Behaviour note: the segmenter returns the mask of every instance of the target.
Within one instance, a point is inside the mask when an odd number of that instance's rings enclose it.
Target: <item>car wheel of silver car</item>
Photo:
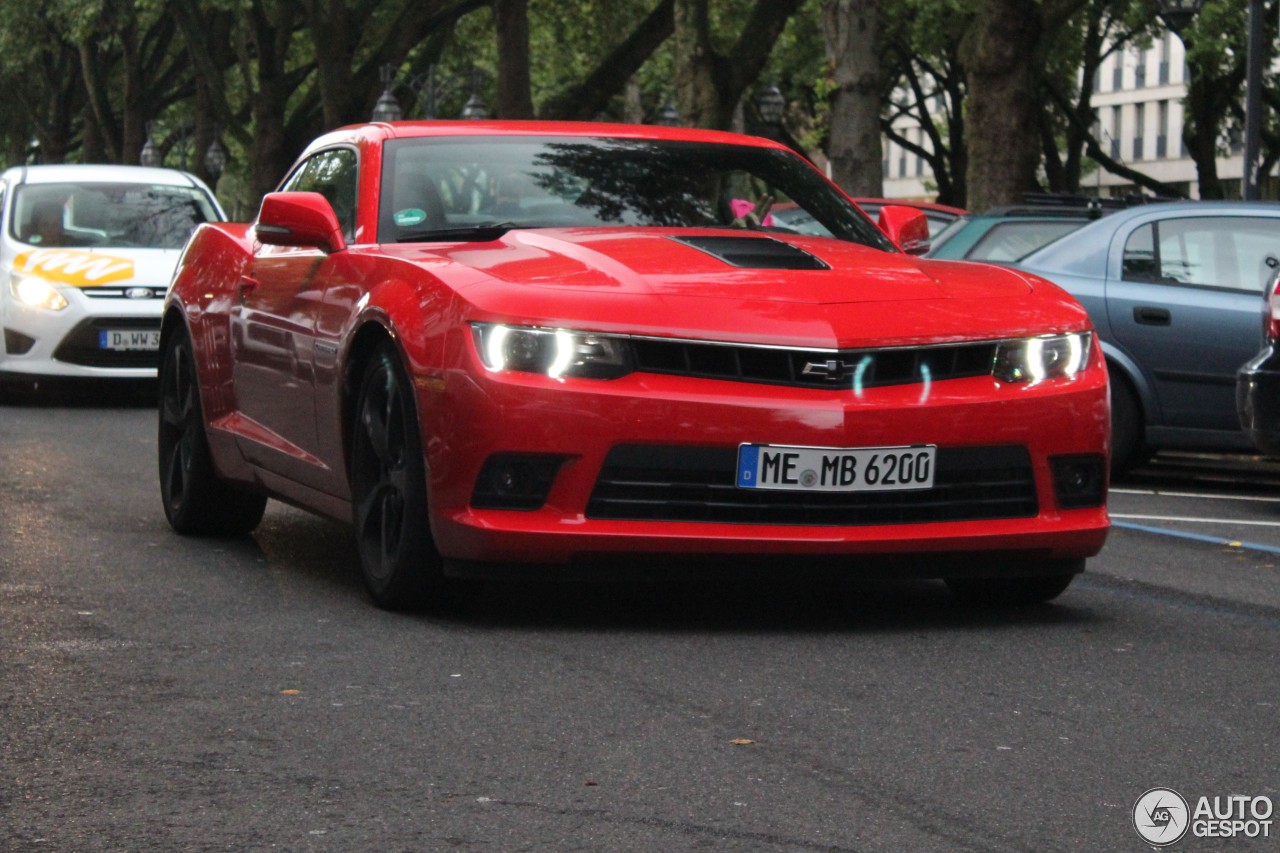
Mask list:
[[[390,609],[417,608],[443,587],[440,558],[431,537],[427,507],[425,466],[412,390],[393,346],[385,342],[368,362],[360,386],[351,443],[351,479],[356,541],[365,582],[377,605]]]
[[[1085,559],[1061,561],[1061,571],[1025,576],[995,577],[952,577],[946,579],[946,583],[956,598],[967,604],[1003,607],[1031,605],[1047,602],[1065,591],[1076,575],[1084,569]]]
[[[1110,385],[1112,443],[1111,472],[1113,477],[1123,473],[1134,465],[1144,460],[1149,454],[1143,439],[1143,418],[1137,397],[1127,381],[1112,366]]]
[[[190,535],[234,536],[247,534],[257,527],[264,513],[266,496],[240,490],[220,480],[216,475],[207,441],[200,399],[198,381],[189,337],[183,329],[171,336],[162,355],[159,379],[160,385],[158,442],[159,477],[166,517],[175,531]]]

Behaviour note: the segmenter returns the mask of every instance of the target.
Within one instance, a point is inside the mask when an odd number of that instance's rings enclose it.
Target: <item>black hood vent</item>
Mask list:
[[[788,243],[768,237],[703,236],[670,238],[708,254],[734,267],[754,269],[816,270],[829,270],[829,266],[818,258]]]

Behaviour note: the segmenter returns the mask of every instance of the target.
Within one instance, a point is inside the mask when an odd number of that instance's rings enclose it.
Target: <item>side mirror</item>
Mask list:
[[[924,213],[915,208],[902,205],[886,205],[879,210],[878,226],[904,253],[912,255],[921,255],[929,250],[931,243],[927,219]]]
[[[346,246],[342,228],[330,203],[322,194],[314,192],[277,192],[264,196],[255,225],[256,238],[262,243],[271,245],[319,248],[328,253],[345,250]]]

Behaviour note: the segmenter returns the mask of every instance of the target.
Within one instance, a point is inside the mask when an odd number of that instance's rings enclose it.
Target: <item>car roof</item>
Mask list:
[[[680,127],[611,123],[556,121],[439,120],[423,121],[374,122],[338,128],[314,140],[300,156],[305,157],[317,150],[344,142],[350,143],[362,139],[440,138],[452,136],[522,136],[603,137],[648,140],[664,140],[758,146],[788,151],[793,150],[773,140],[729,132]]]
[[[1135,222],[1193,216],[1204,216],[1263,214],[1280,217],[1280,202],[1258,202],[1206,200],[1165,201],[1157,205],[1141,205],[1114,212],[1063,236],[1023,258],[1017,265],[1037,270],[1059,272],[1085,276],[1100,277],[1105,274],[1107,256],[1113,235]]]
[[[104,182],[172,185],[194,187],[198,185],[194,177],[187,173],[176,169],[137,166],[90,164],[51,164],[13,167],[5,171],[3,177],[14,184]]]

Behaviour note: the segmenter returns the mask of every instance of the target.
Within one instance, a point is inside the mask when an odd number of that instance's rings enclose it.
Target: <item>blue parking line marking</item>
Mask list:
[[[1186,532],[1113,520],[1111,526],[1116,527],[1210,543],[1219,545],[1264,552],[1274,554],[1280,554],[1280,547],[1229,539],[1213,536]]]

